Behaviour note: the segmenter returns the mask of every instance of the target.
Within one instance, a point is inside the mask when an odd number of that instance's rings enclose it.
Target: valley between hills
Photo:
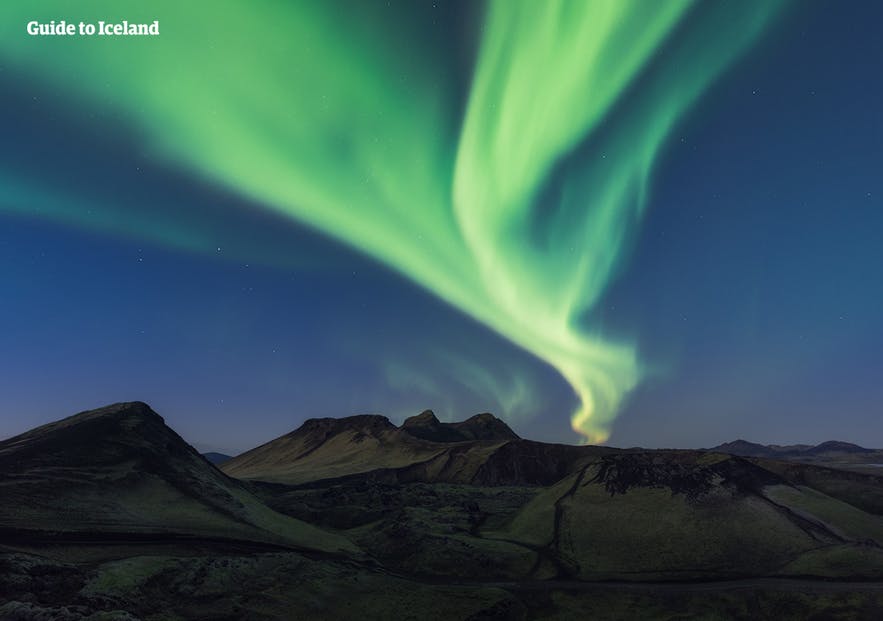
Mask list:
[[[0,442],[0,619],[122,620],[233,619],[883,619],[883,477],[874,464],[883,462],[880,452],[834,441],[817,446],[770,447],[740,441],[706,450],[656,450],[548,444],[522,439],[498,418],[484,413],[458,423],[442,423],[428,410],[397,426],[381,415],[311,419],[292,432],[233,458],[201,455],[146,404],[131,401],[77,414]]]

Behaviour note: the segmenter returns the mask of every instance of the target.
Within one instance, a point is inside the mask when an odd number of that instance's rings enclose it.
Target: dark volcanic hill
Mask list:
[[[428,460],[445,450],[446,444],[422,440],[393,425],[386,417],[377,415],[361,415],[337,419],[333,418],[309,419],[296,430],[240,455],[221,465],[222,470],[233,477],[287,483],[296,483],[338,477],[385,468],[397,468]]]
[[[226,473],[254,480],[266,502],[280,512],[352,534],[361,548],[400,572],[457,575],[482,562],[498,577],[578,579],[732,577],[788,570],[839,576],[872,573],[883,563],[880,479],[831,469],[802,480],[810,466],[781,469],[778,461],[763,462],[775,449],[740,441],[723,448],[751,453],[750,459],[721,452],[629,449],[549,444],[520,439],[496,418],[484,414],[461,423],[443,424],[428,410],[397,427],[383,416],[308,420],[297,430],[223,464]],[[863,542],[872,542],[849,569],[838,564]],[[510,490],[491,494],[494,487]]]
[[[487,412],[458,423],[442,423],[428,410],[395,427],[385,416],[370,415],[306,420],[300,428],[221,464],[221,469],[231,476],[245,479],[288,484],[301,484],[333,479],[358,478],[402,483],[411,482],[433,482],[540,485],[554,483],[592,456],[618,450],[603,447],[554,445],[522,440],[502,421]]]
[[[164,420],[143,402],[121,403],[72,416],[0,442],[0,485],[3,501],[0,505],[0,524],[5,532],[103,533],[208,537],[254,541],[319,550],[356,550],[349,542],[269,509],[237,481],[226,476],[164,424]]]
[[[505,423],[491,414],[487,413],[478,414],[464,421],[456,423],[441,423],[430,409],[420,414],[406,419],[400,428],[415,437],[434,442],[455,442],[474,441],[490,444],[502,443],[520,438]]]
[[[883,592],[869,600],[864,583],[883,579],[883,477],[792,461],[695,450],[652,450],[547,444],[518,438],[505,424],[487,413],[448,425],[426,411],[398,427],[382,416],[311,419],[295,431],[222,464],[226,474],[203,458],[144,403],[123,403],[69,417],[0,443],[0,619],[341,619],[720,618],[709,610],[737,611],[732,618],[821,619],[818,610],[837,610],[836,618],[877,619],[883,611]],[[826,446],[824,454],[867,455],[845,445]],[[728,449],[760,452],[756,444],[734,443]],[[828,598],[819,587],[840,589]]]
[[[221,465],[225,472],[234,477],[295,484],[375,472],[385,472],[387,477],[400,470],[409,470],[411,480],[432,477],[455,478],[451,470],[464,471],[482,461],[492,448],[519,438],[503,422],[489,414],[480,414],[460,423],[441,423],[430,410],[408,419],[397,428],[385,416],[363,415],[340,418],[308,419],[296,430],[240,455]]]

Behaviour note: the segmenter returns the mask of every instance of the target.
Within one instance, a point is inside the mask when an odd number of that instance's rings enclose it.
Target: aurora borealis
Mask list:
[[[53,94],[94,130],[96,112],[160,169],[229,194],[244,206],[156,205],[139,193],[103,192],[80,184],[56,169],[27,168],[9,159],[1,171],[0,215],[60,223],[74,234],[97,234],[215,260],[223,247],[226,259],[280,269],[321,263],[299,244],[304,232],[287,242],[284,230],[243,224],[254,211],[327,235],[404,277],[554,369],[576,395],[571,427],[590,442],[606,441],[625,398],[663,361],[641,353],[641,322],[602,321],[601,305],[618,275],[627,265],[654,195],[661,155],[676,128],[702,107],[703,95],[795,10],[775,2],[496,2],[447,6],[438,27],[432,3],[214,3],[210,12],[180,2],[91,2],[75,9],[67,2],[4,3],[0,49],[5,79]],[[439,342],[430,344],[436,362],[424,368],[382,359],[385,376],[406,391],[446,367],[454,382],[499,395],[494,402],[529,392],[531,406],[543,411],[561,398],[544,399],[543,390],[502,353],[478,362],[475,355],[446,351]],[[18,31],[31,19],[161,21],[162,36],[124,39],[27,37]],[[511,365],[511,382],[492,379]],[[365,344],[383,359],[383,342]],[[179,200],[173,187],[163,194],[171,204]]]

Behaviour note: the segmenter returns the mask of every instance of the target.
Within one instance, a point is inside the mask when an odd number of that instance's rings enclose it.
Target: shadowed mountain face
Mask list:
[[[496,444],[519,438],[505,423],[488,413],[478,414],[460,423],[441,423],[430,409],[420,414],[406,419],[400,428],[415,437],[434,442],[453,442],[476,441],[489,444]]]
[[[439,480],[470,482],[480,467],[494,452],[495,448],[520,439],[506,424],[490,414],[479,414],[459,423],[441,423],[429,410],[406,420],[401,427],[396,427],[385,416],[365,415],[340,418],[309,419],[295,431],[222,463],[221,467],[228,475],[240,478],[290,484],[300,484],[317,480],[345,477],[373,472],[397,480]]]
[[[704,451],[631,449],[547,444],[520,439],[503,422],[485,413],[458,423],[440,423],[430,411],[411,418],[398,428],[383,416],[311,419],[292,432],[222,464],[225,474],[196,452],[143,403],[125,403],[78,414],[0,443],[0,619],[334,618],[367,619],[692,618],[709,618],[709,610],[730,609],[732,618],[804,619],[835,608],[839,618],[871,619],[883,612],[883,592],[854,581],[883,580],[883,481],[876,476],[801,463]],[[837,578],[836,588],[816,580]]]
[[[163,419],[142,402],[117,404],[72,416],[0,442],[0,488],[5,502],[0,503],[0,524],[6,531],[116,534],[141,535],[179,535],[224,538],[324,550],[355,549],[351,544],[268,509],[239,483],[220,472],[165,424]]]
[[[883,543],[882,505],[869,501],[880,487],[880,479],[830,469],[825,477],[807,465],[785,471],[777,463],[706,451],[656,451],[545,444],[517,438],[499,421],[484,414],[458,424],[442,424],[428,410],[396,427],[383,417],[367,416],[307,421],[301,428],[222,465],[227,474],[253,479],[264,501],[277,510],[311,522],[353,533],[361,547],[398,571],[441,577],[466,571],[482,563],[501,579],[619,579],[719,578],[774,573],[800,559],[809,572],[841,576],[837,558],[854,554],[853,546],[874,542],[850,570],[865,576],[883,561],[878,544]],[[472,490],[496,489],[507,489],[496,503]],[[731,446],[767,455],[746,442]],[[448,534],[449,519],[463,525]],[[398,496],[403,488],[411,489],[407,501]],[[799,476],[811,470],[810,481]]]
[[[430,459],[444,450],[446,445],[421,440],[396,427],[384,416],[362,415],[339,419],[329,418],[307,420],[297,430],[235,457],[221,466],[224,472],[234,477],[288,483],[298,483],[319,479],[333,478],[380,468],[398,468]]]

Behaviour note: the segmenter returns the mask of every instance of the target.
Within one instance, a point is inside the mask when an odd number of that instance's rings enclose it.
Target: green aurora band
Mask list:
[[[82,106],[111,109],[157,156],[345,242],[388,265],[556,368],[573,388],[579,401],[571,426],[589,442],[604,442],[624,395],[638,383],[642,370],[634,343],[610,342],[584,321],[611,280],[645,204],[651,171],[667,134],[711,82],[766,29],[781,7],[777,2],[604,1],[501,0],[488,4],[466,100],[446,42],[420,34],[415,4],[402,4],[394,14],[379,4],[335,2],[214,2],[209,6],[175,1],[70,3],[60,1],[3,3],[0,53],[5,66],[58,89]],[[161,22],[161,37],[29,37],[24,30],[28,20]],[[0,209],[28,212],[42,189],[19,180],[0,193]],[[82,202],[54,201],[54,218],[101,228],[77,216]],[[188,246],[172,226],[149,235],[170,245]]]

